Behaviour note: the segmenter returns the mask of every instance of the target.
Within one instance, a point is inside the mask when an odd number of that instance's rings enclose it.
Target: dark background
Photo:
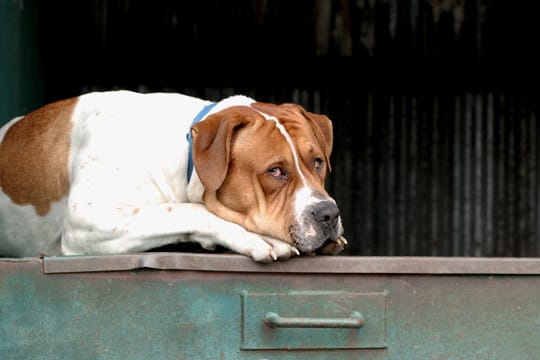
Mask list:
[[[213,0],[187,1],[87,0],[78,2],[53,0],[40,4],[40,34],[42,41],[47,100],[70,95],[82,87],[136,87],[144,85],[151,89],[174,88],[237,88],[275,90],[286,88],[349,88],[355,91],[390,88],[438,90],[518,90],[531,83],[531,71],[537,67],[536,45],[539,34],[533,9],[517,2],[474,0],[295,0],[247,0],[225,1]]]
[[[141,1],[133,0],[39,1],[38,30],[45,103],[93,90],[128,89],[143,91],[175,91],[214,100],[239,92],[263,101],[300,103],[311,111],[327,114],[334,122],[335,143],[328,189],[340,205],[349,245],[347,255],[526,256],[540,256],[540,159],[537,72],[538,67],[536,14],[527,2],[475,0],[337,0]]]

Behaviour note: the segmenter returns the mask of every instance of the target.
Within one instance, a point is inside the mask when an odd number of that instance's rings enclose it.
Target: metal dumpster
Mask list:
[[[230,254],[145,253],[132,255],[0,259],[0,359],[390,359],[537,359],[540,350],[540,259],[524,258],[356,257],[304,257],[266,265],[255,263],[243,256]]]

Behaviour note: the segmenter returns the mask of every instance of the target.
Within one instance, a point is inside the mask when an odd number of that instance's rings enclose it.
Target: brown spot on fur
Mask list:
[[[77,102],[77,98],[72,98],[47,105],[30,113],[16,122],[8,129],[0,146],[0,186],[5,194],[10,197],[13,202],[20,205],[32,205],[40,216],[44,216],[50,211],[51,203],[61,199],[69,192],[69,178],[68,165],[72,126],[71,117]]]
[[[134,208],[132,212],[134,214],[132,215],[137,215],[139,213],[140,209],[138,208]]]

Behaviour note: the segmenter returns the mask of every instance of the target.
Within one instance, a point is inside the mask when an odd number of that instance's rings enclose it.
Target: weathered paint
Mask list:
[[[314,349],[363,349],[386,348],[385,336],[386,332],[386,293],[367,293],[347,291],[334,291],[327,291],[248,292],[242,293],[242,337],[241,348],[246,350],[281,349],[299,350]],[[359,317],[363,322],[356,321]],[[360,311],[366,315],[360,315]]]
[[[232,255],[211,255],[175,254],[171,257],[162,254],[170,270],[138,269],[94,272],[44,274],[43,265],[52,259],[0,259],[0,359],[137,359],[160,358],[193,359],[409,359],[531,359],[531,355],[540,353],[540,259],[526,259],[527,270],[515,271],[523,265],[522,259],[501,259],[501,267],[515,270],[509,275],[482,267],[477,274],[474,270],[477,259],[455,258],[459,271],[441,274],[408,272],[417,265],[420,259],[399,259],[404,271],[390,258],[297,258],[278,264],[290,270],[300,263],[304,272],[280,271],[277,267],[256,265],[257,271],[241,271],[246,265],[243,257]],[[275,312],[280,312],[284,302],[290,301],[289,317],[313,317],[308,312],[322,306],[332,310],[332,305],[321,296],[319,305],[309,305],[320,294],[384,294],[385,348],[295,350],[291,349],[242,350],[243,329],[246,319],[244,299],[257,294],[271,294],[278,299]],[[376,272],[351,271],[341,274],[332,268],[342,260],[346,263],[379,260],[389,268],[386,274],[380,266]],[[328,332],[336,329],[318,329],[317,337],[305,340],[292,329],[287,342],[323,342]],[[138,258],[140,266],[159,264],[155,254],[129,255]],[[366,320],[360,331],[369,330],[372,325],[369,320],[374,310],[358,308]],[[266,310],[260,314],[260,327],[270,334],[275,330],[263,323]],[[441,259],[445,269],[451,269],[450,259]],[[63,258],[67,261],[85,261],[85,257]],[[310,261],[319,268],[310,274]],[[172,270],[174,261],[181,267],[185,270]],[[298,296],[308,296],[310,301],[298,301]],[[439,258],[429,258],[431,265],[435,266]],[[337,313],[343,309],[339,303],[334,305]],[[200,270],[196,269],[197,258],[202,265]],[[125,257],[109,257],[121,261]],[[226,264],[235,271],[226,271]],[[379,323],[374,329],[380,331]]]

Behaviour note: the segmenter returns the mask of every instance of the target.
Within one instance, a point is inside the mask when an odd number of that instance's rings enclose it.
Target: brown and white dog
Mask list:
[[[143,251],[178,242],[197,242],[207,250],[219,245],[260,262],[269,262],[317,250],[327,254],[338,254],[346,244],[338,208],[324,188],[333,140],[331,121],[325,116],[311,113],[294,104],[277,105],[258,102],[244,96],[233,96],[216,103],[180,94],[166,93],[143,94],[125,91],[91,93],[47,105],[25,116],[14,119],[0,130],[0,255],[17,257],[42,255],[115,254]]]

